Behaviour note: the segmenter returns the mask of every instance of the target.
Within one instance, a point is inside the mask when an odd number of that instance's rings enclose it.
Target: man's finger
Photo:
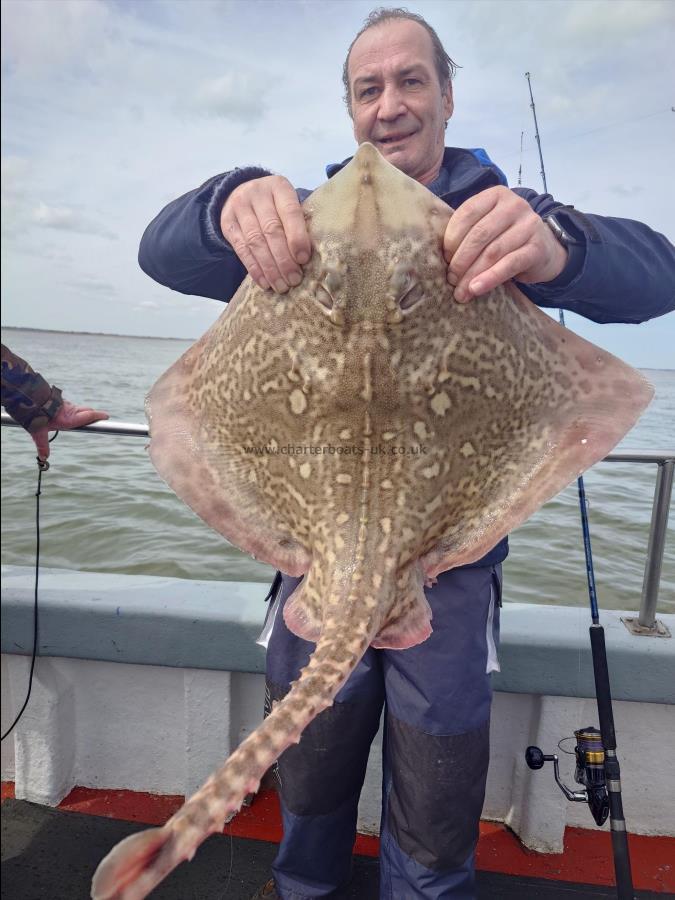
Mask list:
[[[527,223],[519,222],[519,223],[498,234],[488,245],[483,248],[476,258],[456,280],[455,296],[457,300],[470,299],[472,293],[469,289],[469,285],[485,272],[489,270],[505,257],[520,249],[526,247],[530,238],[530,230]],[[532,251],[530,248],[527,252],[531,255]],[[448,281],[453,273],[449,273]]]
[[[468,300],[475,296],[480,296],[500,285],[518,276],[522,272],[526,270],[531,261],[530,256],[527,249],[522,247],[503,258],[493,266],[482,273],[468,284],[466,292],[460,290],[460,297],[455,290],[455,298],[461,302]]]
[[[506,241],[502,249],[502,242],[520,223],[514,225],[513,208],[502,205],[494,208],[475,224],[465,236],[449,263],[449,275],[453,276],[456,284],[466,276],[487,253],[490,265],[496,262],[502,255],[516,248],[512,241]],[[529,236],[529,232],[521,230],[524,242]],[[485,262],[482,267],[487,268]]]
[[[40,459],[45,460],[49,457],[50,450],[48,436],[48,429],[40,429],[40,430],[34,434],[32,436]]]
[[[302,278],[302,272],[300,266],[293,256],[290,249],[286,229],[276,204],[276,187],[273,195],[267,194],[253,200],[253,211],[259,222],[270,253],[279,275],[271,280],[271,284],[277,292],[284,292],[289,286],[299,284]]]
[[[286,182],[280,182],[274,189],[274,202],[285,233],[288,248],[293,258],[298,264],[303,265],[308,262],[312,251],[312,247],[304,215],[296,193],[290,184]]]
[[[72,428],[80,428],[98,421],[105,420],[110,417],[107,413],[89,408],[80,408],[74,413]]]
[[[499,200],[499,195],[491,190],[487,190],[470,198],[458,207],[453,213],[446,228],[443,243],[444,256],[447,262],[451,262],[460,245],[470,230],[485,216],[494,208]]]
[[[281,293],[289,287],[282,276],[268,242],[268,235],[264,233],[264,227],[269,231],[275,230],[271,219],[277,219],[278,229],[283,235],[283,230],[276,213],[273,203],[269,200],[266,208],[256,210],[252,206],[244,208],[238,212],[237,220],[242,236],[244,246],[262,272],[262,276],[274,290]]]
[[[238,223],[233,221],[226,228],[227,239],[236,254],[250,276],[263,290],[268,290],[270,286],[269,282],[265,278],[261,267],[252,253],[248,250]]]
[[[56,414],[50,421],[45,431],[67,430],[85,426],[97,421],[110,418],[107,412],[84,406],[79,406],[64,398],[63,404]]]

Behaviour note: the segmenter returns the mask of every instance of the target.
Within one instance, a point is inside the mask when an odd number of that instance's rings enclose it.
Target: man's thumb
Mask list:
[[[39,458],[45,461],[49,456],[50,452],[48,436],[48,431],[43,434],[37,434],[33,436],[34,441],[37,449]]]

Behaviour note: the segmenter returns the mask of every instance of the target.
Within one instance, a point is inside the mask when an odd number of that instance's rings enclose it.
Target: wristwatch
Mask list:
[[[554,212],[553,212],[543,218],[542,221],[546,223],[555,236],[558,243],[563,245],[566,250],[569,250],[570,244],[575,243],[574,239],[570,233],[564,227]]]
[[[570,245],[574,243],[574,239],[566,229],[562,225],[555,212],[553,212],[542,219],[551,230],[560,244],[566,249],[569,249]]]

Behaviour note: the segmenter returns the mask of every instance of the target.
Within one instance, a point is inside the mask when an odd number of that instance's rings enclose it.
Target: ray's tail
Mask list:
[[[344,621],[333,625],[323,633],[310,660],[297,681],[264,721],[163,827],[148,830],[124,839],[103,859],[95,873],[92,884],[91,900],[141,900],[179,864],[192,858],[197,848],[210,834],[221,832],[228,815],[239,810],[245,796],[256,791],[265,772],[290,745],[299,741],[301,733],[320,712],[332,705],[335,696],[363,656],[377,629],[365,622],[356,624],[355,630],[345,629]]]

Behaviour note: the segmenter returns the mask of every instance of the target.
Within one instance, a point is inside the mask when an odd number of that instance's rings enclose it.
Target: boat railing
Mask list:
[[[613,462],[657,465],[657,469],[641,599],[638,618],[624,617],[624,625],[634,634],[644,636],[670,637],[670,632],[657,618],[656,614],[672,490],[675,465],[675,450],[646,450],[620,449],[609,454],[600,462]],[[98,434],[149,438],[149,432],[147,425],[117,421],[101,421],[72,431]],[[1,425],[20,427],[4,410],[1,415]]]

